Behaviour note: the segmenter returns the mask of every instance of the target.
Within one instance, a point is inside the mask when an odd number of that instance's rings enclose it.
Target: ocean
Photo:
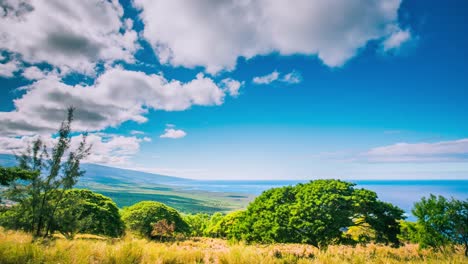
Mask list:
[[[468,180],[353,180],[350,181],[356,183],[358,188],[365,188],[376,192],[380,200],[396,205],[405,211],[409,221],[414,221],[415,219],[411,213],[414,203],[418,201],[423,197],[432,194],[445,196],[446,198],[453,197],[457,199],[468,199]],[[297,184],[307,182],[307,181],[291,181],[192,181],[185,186],[178,185],[187,190],[194,190],[216,192],[225,192],[258,195],[264,191],[271,188]]]

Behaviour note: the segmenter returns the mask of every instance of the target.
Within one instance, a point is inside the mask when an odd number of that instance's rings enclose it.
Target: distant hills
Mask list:
[[[228,192],[211,192],[193,189],[197,181],[179,177],[168,176],[131,170],[112,167],[94,164],[83,164],[81,167],[87,172],[80,178],[75,188],[85,188],[102,194],[109,197],[115,201],[119,207],[129,206],[137,202],[145,200],[156,201],[164,203],[177,209],[185,213],[192,213],[203,212],[207,213],[222,212],[227,212],[244,208],[254,197],[250,195],[241,195]],[[17,163],[14,155],[0,154],[0,166],[15,166]]]
[[[193,180],[183,178],[149,173],[138,171],[106,166],[86,163],[81,166],[86,172],[84,176],[79,181],[79,185],[86,185],[90,183],[94,183],[108,185],[135,184],[167,184],[171,185],[173,184],[188,183]],[[12,155],[4,154],[0,154],[0,166],[16,166],[16,158]]]

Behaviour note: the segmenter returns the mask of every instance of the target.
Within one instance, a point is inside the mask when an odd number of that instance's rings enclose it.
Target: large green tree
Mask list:
[[[419,225],[417,237],[421,247],[431,247],[443,250],[448,246],[455,244],[462,244],[465,248],[465,255],[468,255],[468,200],[462,201],[452,198],[450,200],[442,196],[436,196],[431,194],[428,198],[423,197],[419,202],[415,203],[412,213],[418,218],[417,224]]]
[[[71,137],[71,126],[73,119],[74,109],[69,107],[66,118],[61,124],[54,145],[49,152],[48,148],[40,138],[33,141],[30,147],[18,156],[19,165],[17,169],[6,169],[1,171],[7,171],[3,175],[10,187],[6,194],[7,198],[17,203],[17,208],[21,216],[26,222],[23,227],[26,231],[30,231],[36,237],[46,237],[51,235],[54,231],[58,208],[63,199],[66,190],[71,189],[76,183],[79,177],[85,173],[80,168],[80,163],[82,159],[89,155],[90,147],[86,142],[86,134],[75,151],[70,149]]]
[[[375,242],[398,244],[399,220],[403,218],[403,211],[395,206],[378,200],[374,192],[367,190],[355,188],[355,184],[337,180],[316,180],[308,183],[267,190],[254,200],[242,214],[238,214],[234,222],[236,228],[230,229],[231,237],[248,241],[255,241],[268,243],[277,242],[308,243],[320,248],[324,248],[333,243],[340,243],[345,241],[344,232],[351,227],[365,225],[370,227],[375,235],[373,238]]]

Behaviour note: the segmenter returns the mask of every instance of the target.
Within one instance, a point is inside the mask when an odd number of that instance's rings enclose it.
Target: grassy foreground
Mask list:
[[[159,243],[136,238],[129,235],[122,239],[107,239],[91,236],[82,236],[72,241],[61,238],[45,243],[31,243],[31,236],[22,232],[6,231],[0,230],[0,263],[126,263],[184,263],[244,263],[248,264],[257,263],[467,263],[468,260],[459,249],[456,253],[440,253],[429,250],[418,250],[417,245],[407,245],[397,249],[384,246],[373,245],[352,247],[348,246],[332,246],[326,251],[320,251],[311,246],[291,244],[259,245],[248,245],[236,244],[230,245],[227,241],[219,239],[200,238],[170,243]]]

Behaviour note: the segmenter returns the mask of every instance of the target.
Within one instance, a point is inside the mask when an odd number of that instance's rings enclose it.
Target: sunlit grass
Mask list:
[[[331,246],[325,251],[321,251],[311,246],[292,244],[254,245],[232,244],[220,239],[198,238],[167,243],[154,242],[128,235],[121,239],[109,239],[88,235],[82,235],[71,241],[58,237],[54,240],[32,243],[31,236],[22,232],[6,231],[0,230],[0,263],[126,263],[162,263],[166,264],[175,263],[228,263],[239,264],[266,263],[398,263],[468,263],[468,259],[464,257],[463,252],[459,249],[452,253],[443,253],[430,250],[420,250],[417,245],[408,245],[398,248],[369,244],[371,245],[354,247],[346,246]]]

